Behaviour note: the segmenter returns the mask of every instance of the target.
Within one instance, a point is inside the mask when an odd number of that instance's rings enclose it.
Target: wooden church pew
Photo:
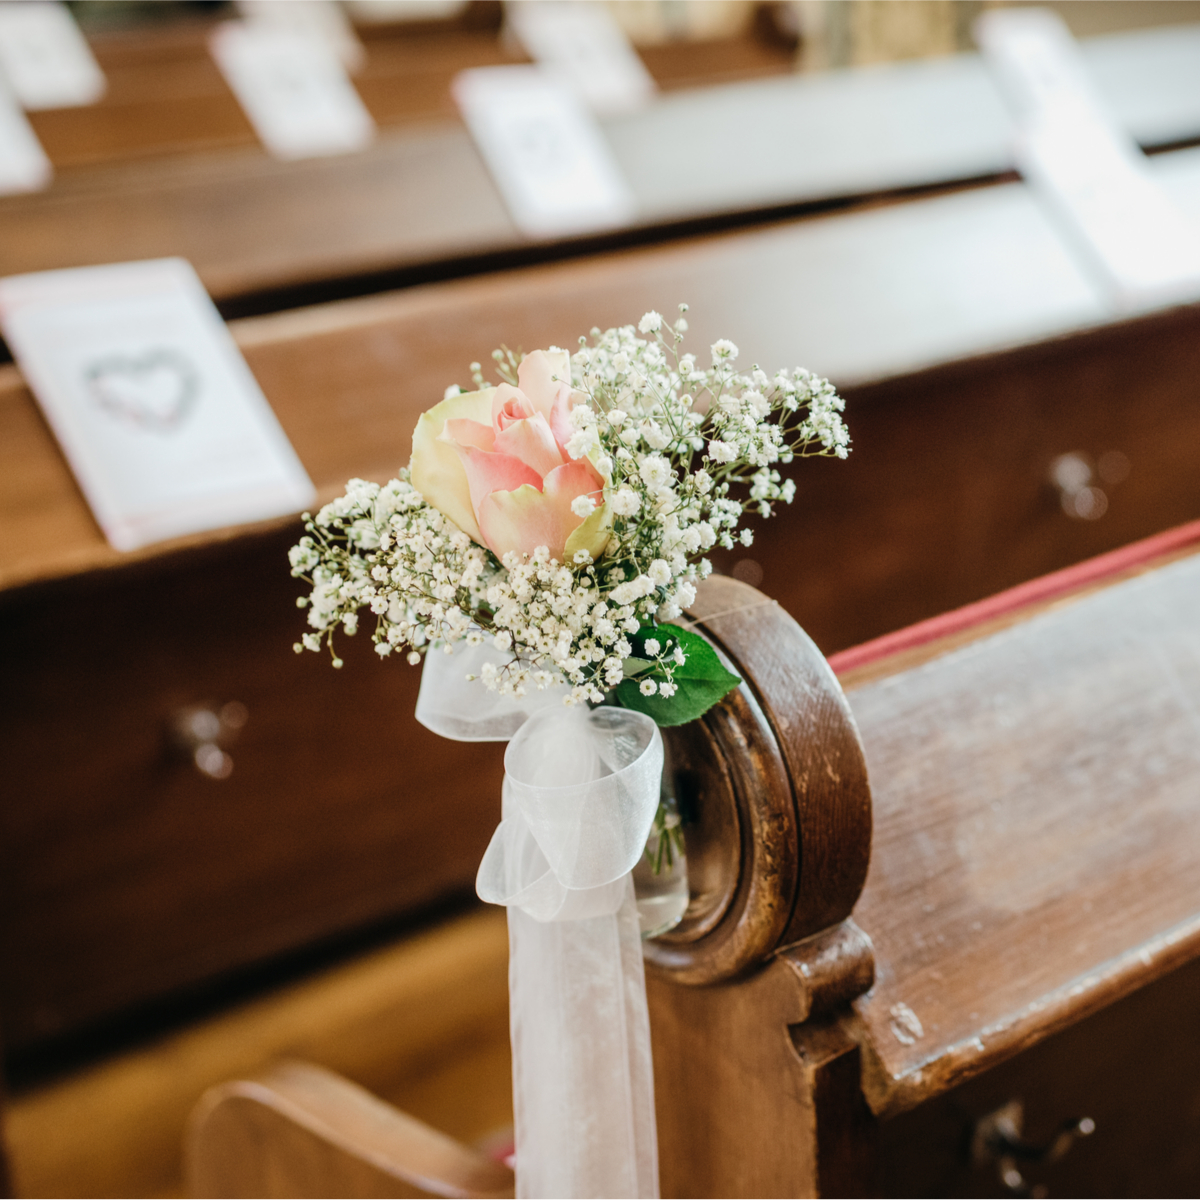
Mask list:
[[[217,18],[180,20],[91,33],[89,42],[108,83],[106,94],[92,106],[32,112],[30,120],[55,168],[68,169],[156,156],[206,153],[236,147],[258,147],[257,137],[209,53],[208,38],[216,21],[230,19],[228,13]],[[501,37],[502,10],[498,3],[481,3],[445,19],[360,25],[356,31],[366,53],[352,80],[378,127],[387,133],[420,122],[455,120],[458,113],[449,90],[454,75],[464,69],[529,61],[515,43]],[[769,20],[734,38],[666,43],[641,49],[649,70],[661,88],[695,87],[792,71],[795,51],[778,34],[771,38]]]
[[[696,725],[669,732],[680,781],[699,815],[688,834],[694,899],[682,926],[647,946],[663,1196],[932,1195],[996,1194],[1190,1195],[1200,1178],[1195,1156],[1200,1088],[1200,856],[1194,835],[1200,767],[1194,727],[1200,672],[1193,612],[1200,581],[1200,523],[1196,523],[826,661],[789,617],[749,587],[715,579],[702,590],[694,615],[747,683]],[[384,1193],[351,1189],[369,1161],[380,1175],[415,1180],[417,1130],[322,1073],[294,1066],[212,1092],[195,1112],[189,1143],[193,1195],[305,1195],[304,1163],[321,1164],[314,1183],[352,1196]],[[462,1195],[462,1180],[424,1178],[411,1195]],[[370,1110],[371,1157],[355,1134]]]
[[[512,1113],[507,998],[508,951],[505,918],[502,911],[479,904],[396,929],[387,937],[240,994],[194,1011],[188,1020],[155,1029],[38,1081],[18,1080],[6,1114],[12,1185],[22,1197],[159,1197],[184,1195],[182,1145],[189,1114],[205,1090],[230,1078],[250,1078],[285,1057],[320,1064],[416,1118],[469,1145],[501,1149],[511,1143]]]
[[[257,136],[210,54],[207,41],[217,21],[231,18],[231,13],[215,18],[193,18],[93,33],[88,40],[109,85],[97,104],[31,113],[30,121],[56,169],[69,169],[173,155],[202,155],[229,148],[259,148]],[[353,81],[376,123],[385,131],[416,122],[455,117],[455,110],[448,86],[457,70],[525,60],[519,52],[503,46],[499,38],[500,5],[484,5],[454,18],[360,30],[366,56]]]
[[[470,781],[445,782],[438,741],[411,721],[417,674],[377,665],[365,641],[348,643],[344,672],[289,651],[302,625],[284,558],[297,524],[224,531],[121,556],[104,543],[16,369],[0,372],[0,609],[11,635],[3,729],[13,788],[4,816],[3,1024],[14,1061],[226,975],[466,893],[495,818],[479,797],[498,795],[499,751],[477,746]],[[721,570],[756,579],[830,652],[1200,515],[1194,459],[1200,435],[1190,381],[1197,370],[1196,310],[1185,308],[1027,348],[847,388],[855,449],[847,463],[807,463],[793,509],[759,529],[756,546],[720,559]],[[567,344],[578,331],[691,299],[696,345],[732,334],[748,361],[820,363],[821,344],[805,342],[804,304],[813,305],[805,265],[823,242],[786,224],[769,230],[456,283],[233,324],[240,345],[325,500],[353,475],[386,479],[405,459],[415,417],[495,344]],[[167,729],[181,707],[236,701],[250,709],[230,781],[215,784],[172,755]],[[1048,474],[1056,454],[1126,454],[1131,472],[1097,522],[1067,518]],[[945,339],[946,324],[909,312],[910,352],[929,328]],[[993,296],[1019,307],[1027,295],[997,272]],[[856,343],[846,336],[837,352],[851,363]]]
[[[198,154],[175,154],[64,171],[46,193],[0,198],[0,274],[172,255],[189,258],[218,302],[252,304],[257,312],[319,295],[318,285],[344,295],[398,283],[578,251],[588,239],[530,239],[516,228],[460,120],[450,115],[384,131],[375,145],[357,155],[277,163],[247,142]],[[604,121],[605,134],[635,198],[638,213],[630,226],[590,239],[600,244],[662,236],[687,225],[742,222],[751,217],[999,176],[1012,170],[1010,121],[979,57],[966,54],[950,59],[667,92],[647,110]],[[1188,52],[1200,45],[1200,31],[1187,26],[1093,39],[1084,47],[1099,87],[1118,119],[1148,147],[1178,144],[1200,134]],[[117,120],[122,111],[115,99],[112,109],[44,114],[48,128]],[[245,138],[245,124],[226,99],[212,133],[218,141]],[[170,143],[175,126],[163,105],[147,104],[147,120]],[[96,131],[78,136],[62,133],[64,155],[68,145],[105,141]],[[421,97],[444,94],[445,79],[418,92]],[[688,53],[672,46],[659,57]]]

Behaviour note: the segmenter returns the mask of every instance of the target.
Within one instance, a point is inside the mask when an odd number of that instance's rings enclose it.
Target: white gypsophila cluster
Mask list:
[[[436,644],[452,654],[455,644],[489,641],[509,658],[502,666],[483,668],[484,685],[510,695],[567,681],[567,703],[599,702],[629,674],[638,674],[642,694],[674,695],[674,671],[687,660],[677,641],[644,637],[636,669],[627,670],[634,633],[678,617],[695,598],[695,583],[712,571],[705,553],[715,546],[751,545],[751,530],[739,528],[747,504],[764,518],[778,501],[792,502],[796,485],[781,478],[777,466],[808,455],[846,456],[850,437],[842,420],[843,402],[828,382],[804,370],[737,373],[737,347],[725,340],[715,342],[706,368],[678,350],[688,323],[682,314],[672,326],[653,311],[634,326],[592,332],[572,358],[571,458],[587,457],[605,478],[604,498],[611,523],[608,543],[597,562],[580,550],[569,563],[555,562],[544,548],[525,558],[509,553],[501,562],[423,500],[404,472],[384,487],[356,479],[307,526],[308,534],[291,552],[293,573],[312,582],[311,596],[301,599],[312,629],[295,648],[317,649],[338,627],[352,635],[364,607],[378,618],[374,638],[379,655],[405,650],[411,663]],[[502,376],[515,384],[516,355],[497,351]]]

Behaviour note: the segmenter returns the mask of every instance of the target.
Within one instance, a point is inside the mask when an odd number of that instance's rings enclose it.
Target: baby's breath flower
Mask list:
[[[641,506],[641,498],[636,491],[628,487],[623,487],[609,497],[609,507],[617,516],[628,517],[635,515]]]
[[[481,686],[513,698],[566,681],[564,704],[593,704],[622,682],[633,636],[651,621],[671,622],[696,601],[696,584],[713,570],[703,554],[714,546],[751,545],[753,535],[741,524],[748,512],[770,517],[777,503],[793,501],[796,485],[778,467],[813,454],[845,457],[849,447],[842,402],[830,384],[804,370],[736,373],[737,347],[725,339],[712,344],[712,368],[703,368],[679,346],[687,326],[683,306],[670,329],[658,312],[648,312],[638,324],[593,332],[570,358],[571,407],[555,434],[571,460],[586,459],[604,480],[605,546],[595,550],[602,533],[559,563],[542,547],[529,556],[510,551],[500,560],[424,500],[404,470],[385,487],[358,479],[306,523],[305,534],[288,554],[293,574],[311,585],[300,601],[309,628],[295,645],[297,652],[331,646],[335,630],[354,634],[362,611],[374,616],[376,654],[400,653],[415,665],[431,647],[451,654],[459,643],[493,648],[508,660],[479,667]],[[681,646],[655,635],[641,642],[658,678],[639,682],[642,694],[677,695],[672,673],[687,660]],[[516,381],[520,358],[507,350],[492,356],[505,377]],[[597,511],[592,495],[574,498],[570,512],[582,521]],[[486,387],[478,362],[469,367],[476,388]]]

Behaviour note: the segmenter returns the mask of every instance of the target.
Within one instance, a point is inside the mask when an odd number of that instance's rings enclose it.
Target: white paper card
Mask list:
[[[1061,18],[1045,9],[991,10],[977,22],[976,35],[1017,121],[1016,154],[1019,170],[1059,216],[1074,241],[1106,281],[1120,306],[1128,310],[1200,298],[1200,228],[1186,217],[1148,173],[1145,157],[1133,139],[1110,120],[1090,83],[1079,51]]]
[[[295,513],[314,504],[314,489],[241,354],[191,266],[182,259],[167,259],[0,278],[0,325],[19,366],[54,431],[97,520],[113,546],[124,551],[187,533]]]
[[[348,153],[366,147],[374,137],[375,125],[354,88],[335,50],[321,36],[267,23],[225,22],[215,28],[210,40],[212,55],[268,151],[281,159],[296,159]]]
[[[539,65],[556,72],[577,91],[591,110],[603,115],[629,112],[645,106],[656,94],[656,84],[624,32],[607,9],[587,0],[518,0],[506,7],[507,22],[526,51]]]
[[[356,22],[367,24],[377,24],[447,20],[459,16],[468,8],[469,0],[346,0],[346,6]]]
[[[333,0],[238,0],[237,9],[242,18],[253,23],[261,23],[311,34],[325,40],[335,51],[345,67],[352,72],[359,70],[365,63],[366,57],[365,49],[341,6]]]
[[[535,66],[505,66],[474,69],[459,74],[452,85],[456,102],[518,226],[528,235],[546,237],[581,233],[629,223],[635,212],[635,203],[596,120],[573,91],[554,76]]]
[[[56,2],[0,2],[0,69],[20,104],[28,111],[87,105],[96,102],[105,92],[105,79],[87,43],[66,6]]]
[[[36,191],[48,185],[52,177],[52,166],[23,111],[0,78],[0,195]]]

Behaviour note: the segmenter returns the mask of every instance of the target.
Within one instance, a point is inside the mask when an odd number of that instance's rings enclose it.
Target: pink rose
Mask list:
[[[603,496],[605,480],[588,459],[572,459],[564,447],[574,431],[567,418],[573,402],[567,353],[538,351],[526,356],[518,369],[518,387],[506,385],[449,397],[421,416],[413,436],[411,483],[425,498],[473,539],[500,557],[511,550],[525,555],[544,545],[559,562],[570,562],[580,549],[598,557],[608,539],[609,515]],[[590,516],[580,516],[571,506],[581,496],[589,497],[595,505]]]

